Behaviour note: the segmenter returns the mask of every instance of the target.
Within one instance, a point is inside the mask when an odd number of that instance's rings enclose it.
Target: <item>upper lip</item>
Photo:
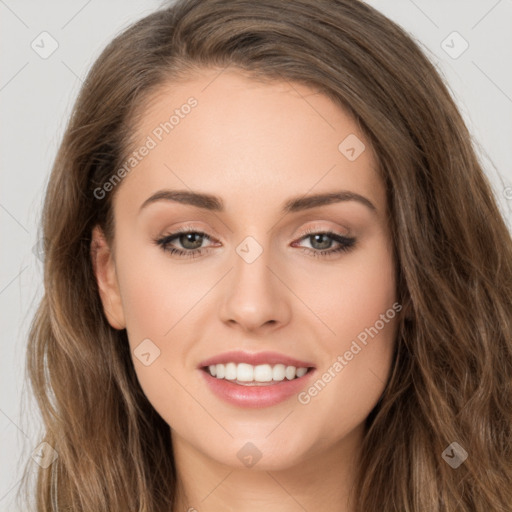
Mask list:
[[[203,361],[199,364],[199,368],[201,368],[217,364],[225,364],[230,362],[239,363],[245,363],[253,365],[270,364],[268,365],[283,364],[286,366],[294,366],[297,368],[303,367],[305,368],[314,367],[313,363],[299,360],[289,356],[275,352],[268,351],[253,353],[241,351],[229,351],[212,357]]]

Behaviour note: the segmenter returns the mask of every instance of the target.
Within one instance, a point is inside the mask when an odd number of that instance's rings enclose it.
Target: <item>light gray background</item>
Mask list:
[[[56,0],[41,2],[34,0],[0,0],[0,116],[0,313],[0,512],[18,510],[14,500],[23,465],[40,442],[40,425],[38,413],[29,397],[24,375],[24,353],[29,325],[42,292],[42,266],[34,250],[38,237],[38,224],[45,185],[71,108],[82,81],[94,60],[106,44],[122,29],[162,5],[161,0],[108,0]],[[492,183],[502,211],[510,227],[512,199],[512,29],[512,0],[367,0],[370,4],[401,25],[419,41],[445,78],[475,140],[481,160]],[[46,30],[58,44],[56,51],[45,60],[30,46],[34,40],[41,52],[49,50],[51,41],[39,35]],[[453,58],[463,48],[464,40],[451,35],[455,30],[470,46],[459,57]]]

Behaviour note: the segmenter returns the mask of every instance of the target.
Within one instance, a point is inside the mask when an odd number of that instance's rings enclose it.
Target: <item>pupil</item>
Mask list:
[[[325,234],[316,234],[318,235],[313,235],[312,238],[315,243],[319,240],[320,246],[321,247],[315,247],[314,243],[312,243],[313,247],[314,247],[321,250],[322,249],[328,249],[330,245],[331,241]],[[321,239],[322,237],[326,237],[324,242],[322,245]]]
[[[200,235],[196,233],[189,233],[185,234],[180,237],[180,242],[185,248],[193,250],[194,249],[201,247],[202,243],[202,235]],[[189,241],[190,242],[192,246],[187,245]],[[197,236],[197,240],[194,241],[194,240]]]

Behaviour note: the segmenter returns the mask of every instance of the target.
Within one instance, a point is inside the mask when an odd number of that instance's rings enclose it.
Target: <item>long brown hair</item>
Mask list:
[[[198,68],[236,68],[259,80],[284,80],[306,84],[323,93],[355,117],[373,149],[387,193],[397,266],[397,295],[405,313],[400,320],[392,372],[381,399],[368,418],[357,488],[357,511],[510,512],[512,500],[512,240],[474,150],[471,137],[443,81],[414,41],[398,26],[360,0],[182,0],[135,23],[109,44],[92,68],[79,95],[52,170],[42,215],[45,293],[32,324],[27,351],[27,371],[43,417],[46,441],[59,455],[48,468],[38,470],[36,490],[37,511],[169,512],[174,502],[176,479],[169,428],[145,397],[134,372],[125,330],[112,329],[103,312],[90,258],[92,227],[100,224],[110,242],[113,238],[112,197],[119,187],[102,199],[95,198],[94,189],[104,186],[129,153],[135,118],[143,113],[144,101],[163,83],[186,79]],[[469,457],[455,470],[441,455],[453,441],[465,449]]]

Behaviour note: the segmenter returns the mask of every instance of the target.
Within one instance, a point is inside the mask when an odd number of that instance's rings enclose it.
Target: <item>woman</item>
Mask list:
[[[42,411],[52,463],[38,471],[37,510],[140,511],[214,510],[463,511],[512,510],[512,242],[471,144],[471,138],[441,78],[413,41],[397,26],[361,1],[343,0],[285,2],[230,0],[185,0],[141,20],[116,38],[96,61],[79,96],[50,178],[43,217],[45,245],[45,293],[32,327],[27,354],[29,374]]]

